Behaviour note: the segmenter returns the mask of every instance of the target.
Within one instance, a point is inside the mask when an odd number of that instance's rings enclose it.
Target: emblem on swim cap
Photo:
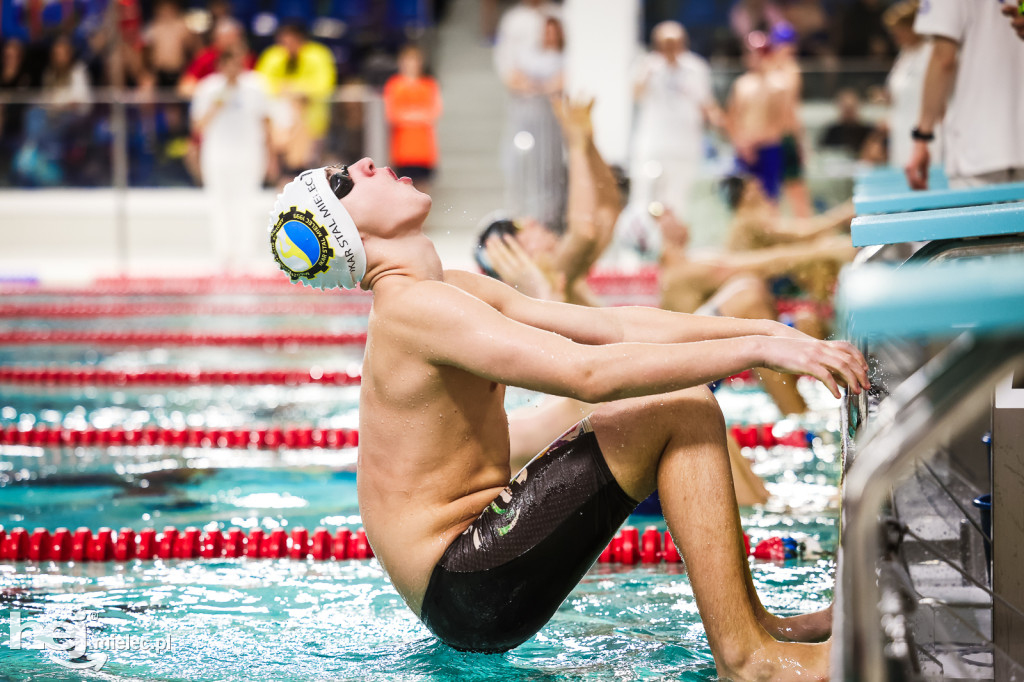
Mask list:
[[[310,211],[298,211],[297,207],[293,206],[287,211],[280,213],[278,219],[271,232],[270,239],[275,260],[294,283],[301,278],[311,278],[322,272],[326,272],[334,252],[328,240],[328,234],[324,227],[317,223]]]
[[[366,255],[358,229],[345,207],[335,195],[328,181],[326,168],[306,170],[286,185],[278,196],[268,217],[269,244],[275,261],[294,283],[321,289],[344,288],[352,289],[359,286],[367,268]]]

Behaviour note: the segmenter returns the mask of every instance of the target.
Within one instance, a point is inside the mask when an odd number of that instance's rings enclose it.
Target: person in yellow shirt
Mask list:
[[[291,112],[295,112],[294,99],[303,102],[302,113],[309,134],[316,140],[322,139],[327,131],[329,123],[329,101],[336,83],[336,72],[333,54],[326,46],[308,39],[305,27],[300,23],[283,23],[277,32],[276,43],[261,54],[255,69],[265,78],[272,96],[276,97],[282,116],[275,116],[275,127],[291,127],[294,122],[289,120]]]

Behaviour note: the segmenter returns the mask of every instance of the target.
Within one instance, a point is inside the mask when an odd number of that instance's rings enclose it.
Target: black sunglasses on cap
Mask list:
[[[339,200],[345,197],[354,188],[354,183],[349,173],[349,167],[345,165],[331,167],[334,168],[340,168],[340,171],[331,174],[329,178],[329,183],[332,191]]]

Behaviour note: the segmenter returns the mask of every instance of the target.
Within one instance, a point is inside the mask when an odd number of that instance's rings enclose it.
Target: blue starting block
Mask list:
[[[862,195],[854,197],[854,204],[858,215],[907,212],[993,204],[1016,201],[1024,201],[1024,182],[1018,182],[963,189],[932,189],[925,191],[910,191],[879,195]]]
[[[895,214],[858,216],[851,223],[852,244],[857,247],[900,243],[971,238],[1024,233],[1024,201],[1010,203],[941,209]]]
[[[855,180],[855,198],[867,198],[911,191],[906,179],[903,169],[892,167],[883,167],[868,170],[858,174]],[[928,189],[949,189],[948,178],[943,168],[938,166],[932,166],[929,170]]]
[[[908,265],[901,267],[883,264],[869,264],[843,271],[836,300],[837,317],[845,327],[845,337],[852,339],[913,337],[949,337],[967,331],[990,334],[1024,330],[1024,255],[1004,255],[981,260],[949,261],[944,263]]]

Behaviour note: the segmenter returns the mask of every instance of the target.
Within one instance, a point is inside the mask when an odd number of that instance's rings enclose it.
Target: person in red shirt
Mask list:
[[[416,46],[408,45],[401,50],[398,57],[399,73],[391,77],[384,86],[383,95],[387,119],[391,127],[391,161],[399,175],[410,177],[419,191],[427,191],[438,159],[435,125],[442,112],[442,98],[436,79],[424,74],[424,61],[422,53]]]
[[[246,43],[245,34],[242,24],[232,18],[224,18],[218,20],[214,30],[212,43],[198,52],[183,74],[178,84],[179,95],[190,100],[200,80],[216,72],[220,54],[225,51],[240,51],[245,54],[244,65],[245,70],[251,70],[255,64],[255,60]]]

